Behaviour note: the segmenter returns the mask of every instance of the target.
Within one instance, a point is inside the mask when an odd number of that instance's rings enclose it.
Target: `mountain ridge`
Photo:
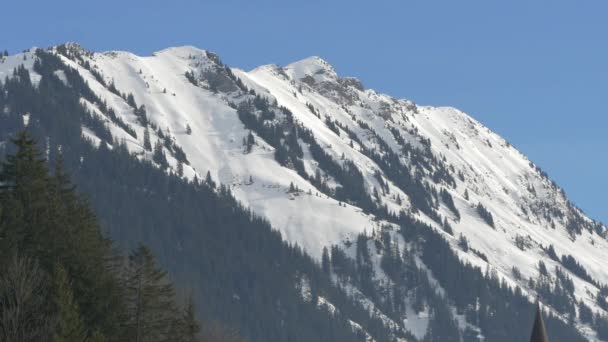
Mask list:
[[[408,243],[397,236],[398,216],[402,213],[423,222],[442,236],[462,261],[494,272],[508,284],[520,286],[531,299],[539,290],[525,281],[538,277],[540,260],[549,265],[548,278],[559,283],[556,267],[564,268],[575,284],[571,299],[583,302],[597,312],[606,312],[595,302],[608,278],[603,263],[608,249],[605,226],[585,216],[543,172],[505,140],[469,116],[451,107],[419,106],[412,102],[365,90],[359,81],[339,77],[328,63],[315,56],[283,67],[263,66],[248,72],[225,66],[216,54],[191,47],[168,48],[144,57],[118,52],[91,53],[77,45],[51,48],[64,63],[77,71],[106,106],[115,110],[116,119],[100,110],[100,104],[86,99],[82,100],[89,109],[105,120],[114,140],[109,145],[122,140],[131,152],[176,174],[181,166],[184,177],[203,179],[208,171],[213,179],[228,186],[238,200],[271,222],[289,242],[303,246],[305,251],[321,261],[323,247],[341,246],[354,261],[359,256],[352,246],[360,234],[371,235],[389,230],[398,247],[407,249]],[[4,60],[0,65],[0,76],[7,76],[20,61],[33,71],[34,51]],[[374,266],[372,280],[378,284],[395,284],[380,264],[384,250]],[[573,256],[588,275],[587,280],[566,267],[561,257]],[[166,158],[165,164],[155,161],[155,151],[145,149],[146,130]],[[105,141],[83,125],[83,135],[98,145]],[[579,322],[578,330],[592,338],[597,338],[589,326]],[[426,329],[396,322],[405,329],[420,330],[417,337],[423,338]],[[460,325],[463,332],[469,323],[462,317]],[[423,328],[429,322],[419,318]],[[403,311],[412,314],[409,305]],[[548,254],[549,247],[557,257]]]

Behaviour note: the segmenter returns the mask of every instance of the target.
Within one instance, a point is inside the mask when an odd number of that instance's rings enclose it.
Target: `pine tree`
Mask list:
[[[131,339],[135,342],[156,342],[167,341],[176,316],[176,311],[174,303],[174,291],[171,283],[167,280],[166,273],[159,269],[152,253],[147,247],[140,245],[129,257],[126,275],[126,296],[129,319],[127,323],[132,333]]]
[[[71,286],[67,272],[61,265],[57,264],[53,275],[54,279],[54,286],[53,290],[54,302],[56,309],[57,321],[53,338],[53,342],[81,342],[85,340],[85,329],[84,324],[80,316],[78,305],[74,301]]]
[[[163,148],[163,145],[160,139],[155,143],[153,155],[153,161],[157,163],[161,168],[165,168],[169,165],[168,164]]]
[[[330,264],[331,264],[327,247],[323,247],[322,258],[322,270],[327,274],[331,273],[330,272]]]
[[[205,184],[212,188],[215,188],[215,183],[212,178],[210,174],[210,171],[208,171],[205,178]]]
[[[178,161],[177,170],[177,175],[181,177],[183,176],[184,171],[183,167],[183,163],[180,161]]]
[[[249,153],[252,151],[252,148],[255,142],[255,139],[251,131],[248,132],[246,143],[246,152]]]
[[[192,298],[190,298],[187,303],[182,313],[181,322],[182,320],[183,337],[182,342],[194,342],[199,341],[199,334],[201,329],[196,317],[195,307]]]
[[[142,105],[138,108],[135,108],[134,110],[134,114],[137,116],[138,120],[142,125],[147,126],[148,122],[147,113],[145,106],[146,105]]]
[[[114,338],[123,331],[118,327],[122,322],[124,314],[120,285],[118,281],[119,270],[109,262],[116,258],[111,248],[111,242],[101,236],[100,230],[96,217],[87,201],[82,199],[76,192],[60,161],[57,165],[51,184],[51,198],[50,202],[53,213],[50,220],[54,225],[45,240],[52,246],[50,255],[51,259],[62,260],[66,273],[79,275],[71,280],[74,301],[77,301],[81,316],[88,330],[93,331],[97,330],[109,337]],[[61,206],[52,206],[53,203],[61,203]]]
[[[135,101],[134,97],[132,93],[129,93],[127,96],[127,102],[132,108],[137,109],[137,105]]]
[[[152,149],[150,138],[150,134],[148,129],[147,126],[144,132],[144,149],[148,151],[151,151]]]
[[[7,156],[0,173],[0,184],[4,184],[11,191],[0,191],[0,207],[4,208],[0,222],[0,255],[7,256],[13,255],[18,251],[22,253],[27,253],[27,249],[32,248],[33,243],[46,228],[48,221],[47,211],[48,201],[47,195],[49,179],[47,167],[41,153],[37,150],[35,142],[27,131],[22,131],[12,142],[16,145],[17,151],[14,155]]]

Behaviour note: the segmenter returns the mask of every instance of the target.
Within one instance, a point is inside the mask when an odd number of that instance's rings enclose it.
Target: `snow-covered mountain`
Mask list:
[[[472,318],[463,305],[446,287],[438,270],[429,265],[417,240],[407,238],[406,220],[444,239],[463,265],[478,267],[487,277],[519,291],[532,302],[538,295],[546,310],[577,329],[587,340],[599,340],[596,325],[580,312],[589,308],[596,316],[608,314],[607,227],[583,214],[537,166],[497,134],[455,108],[422,106],[367,89],[355,78],[340,77],[325,60],[315,56],[285,66],[267,65],[248,71],[227,67],[215,54],[192,47],[169,48],[144,57],[127,52],[92,53],[73,43],[48,50],[85,80],[93,94],[83,94],[80,101],[96,116],[103,119],[111,134],[111,141],[82,124],[82,136],[97,145],[124,143],[138,158],[152,160],[160,167],[188,178],[211,179],[228,187],[238,200],[271,223],[289,243],[298,244],[321,263],[325,263],[323,249],[334,250],[328,272],[349,294],[383,319],[388,329],[401,332],[402,340],[423,340],[430,332],[431,303],[416,304],[415,291],[398,281],[388,267],[388,253],[402,261],[411,258],[414,268],[421,271],[438,296],[446,298],[459,330],[488,341],[480,320]],[[35,70],[36,53],[35,49],[0,59],[0,81],[12,75],[15,68],[22,65],[29,70],[33,84],[41,79]],[[338,248],[355,265],[370,264],[371,289],[334,263]],[[64,71],[58,69],[55,75],[70,87]],[[319,304],[338,311],[341,308],[319,298]],[[310,295],[304,278],[300,285],[305,298]]]

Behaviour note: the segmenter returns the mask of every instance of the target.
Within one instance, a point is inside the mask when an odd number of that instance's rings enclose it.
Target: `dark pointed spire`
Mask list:
[[[532,331],[531,337],[530,338],[530,342],[549,342],[549,340],[546,331],[544,322],[542,316],[542,311],[541,311],[539,302],[537,299],[536,306],[536,312],[534,324]]]

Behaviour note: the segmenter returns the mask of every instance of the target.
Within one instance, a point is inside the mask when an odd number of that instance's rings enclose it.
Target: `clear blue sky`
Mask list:
[[[480,0],[357,1],[327,0],[280,1],[260,0],[159,1],[155,0],[55,1],[4,1],[0,24],[0,48],[15,52],[34,46],[44,47],[68,41],[75,41],[94,51],[122,49],[145,55],[171,45],[193,45],[217,52],[227,64],[247,69],[258,65],[271,63],[284,64],[312,55],[318,55],[332,63],[340,74],[359,77],[367,87],[422,104],[454,106],[469,113],[506,138],[539,165],[566,190],[575,203],[593,217],[608,222],[605,192],[608,188],[607,166],[608,84],[608,1]]]

